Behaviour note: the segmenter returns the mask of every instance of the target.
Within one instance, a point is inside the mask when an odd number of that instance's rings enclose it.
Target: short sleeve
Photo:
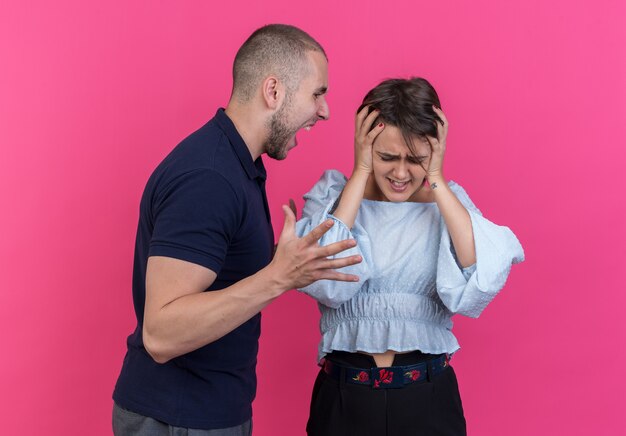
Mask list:
[[[163,256],[176,258],[198,264],[208,268],[218,274],[223,264],[229,244],[241,221],[242,210],[235,192],[231,186],[221,175],[209,169],[198,169],[178,176],[155,194],[152,205],[154,228],[149,250],[149,256]]]
[[[439,250],[437,268],[437,291],[442,301],[451,312],[477,318],[484,309],[504,286],[510,272],[511,266],[524,260],[524,251],[516,236],[508,227],[496,225],[485,218],[472,202],[463,188],[451,181],[450,188],[468,211],[471,220],[476,252],[476,264],[466,268],[461,268],[458,264],[449,232],[443,221]]]
[[[336,255],[337,258],[359,255],[364,259],[361,263],[342,268],[337,271],[347,274],[353,274],[359,277],[359,282],[345,282],[329,280],[320,280],[300,290],[316,299],[320,303],[332,308],[336,308],[350,299],[355,295],[370,276],[368,261],[370,250],[370,243],[366,233],[358,223],[358,218],[351,230],[343,222],[332,215],[333,211],[347,181],[343,174],[335,170],[326,170],[320,179],[308,193],[304,195],[305,204],[302,217],[296,224],[296,233],[300,238],[329,218],[335,221],[333,227],[323,235],[319,242],[322,247],[348,238],[357,240],[357,246]]]

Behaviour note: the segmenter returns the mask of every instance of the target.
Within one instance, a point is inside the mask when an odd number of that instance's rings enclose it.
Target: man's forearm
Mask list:
[[[200,348],[226,335],[252,317],[287,290],[304,287],[317,280],[358,281],[358,277],[335,270],[358,263],[363,259],[358,255],[334,258],[340,253],[355,246],[355,240],[341,241],[321,247],[318,240],[333,226],[333,220],[327,220],[300,239],[295,234],[295,214],[285,206],[285,223],[272,260],[265,268],[225,289],[206,292],[218,275],[208,268],[189,262],[168,257],[154,256],[148,259],[146,271],[146,295],[144,311],[143,338],[145,348],[155,361],[163,363],[173,358]]]
[[[280,289],[278,284],[266,267],[257,273],[238,282],[225,289],[184,295],[164,306],[154,313],[149,323],[144,323],[143,332],[144,345],[156,362],[164,363],[171,359],[195,350],[219,339],[235,329],[259,312],[287,289]]]

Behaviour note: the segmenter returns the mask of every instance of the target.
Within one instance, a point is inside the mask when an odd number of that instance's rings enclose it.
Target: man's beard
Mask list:
[[[289,127],[286,121],[288,111],[291,110],[291,96],[288,94],[285,102],[281,108],[273,115],[269,122],[269,136],[265,144],[265,153],[271,158],[278,160],[282,160],[286,158],[288,153],[288,144],[289,140],[297,131],[295,131]]]

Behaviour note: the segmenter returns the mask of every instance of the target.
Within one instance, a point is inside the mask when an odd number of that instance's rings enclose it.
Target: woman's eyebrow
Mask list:
[[[399,155],[386,152],[377,151],[377,155],[378,154],[382,157],[394,157],[396,158],[401,156]],[[407,159],[424,159],[428,158],[428,155],[409,155],[408,154]]]

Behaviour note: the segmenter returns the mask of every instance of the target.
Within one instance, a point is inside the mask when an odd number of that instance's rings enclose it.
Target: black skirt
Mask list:
[[[445,370],[426,381],[409,384],[397,389],[374,389],[370,386],[352,384],[334,379],[321,370],[314,384],[307,430],[308,436],[466,436],[466,425],[456,377],[453,368],[449,366]],[[327,355],[326,358],[339,365],[357,368],[370,368],[376,366],[373,357],[364,354],[340,352],[336,351]],[[406,366],[423,362],[439,356],[414,352],[395,355],[393,366]]]

